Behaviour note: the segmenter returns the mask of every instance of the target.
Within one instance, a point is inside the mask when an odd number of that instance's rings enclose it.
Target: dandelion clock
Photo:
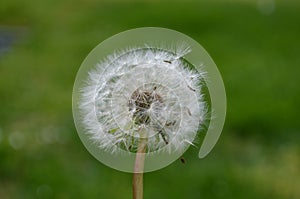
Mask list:
[[[134,198],[142,198],[142,173],[156,170],[164,167],[181,157],[186,150],[192,145],[197,146],[199,142],[195,142],[202,132],[204,139],[200,145],[199,157],[203,158],[209,153],[216,143],[222,130],[225,118],[226,104],[225,91],[219,71],[207,52],[196,41],[181,33],[168,29],[152,28],[139,28],[123,32],[109,38],[101,43],[92,50],[83,62],[76,76],[73,93],[73,115],[78,133],[84,145],[93,156],[105,165],[121,171],[134,173],[133,182]]]

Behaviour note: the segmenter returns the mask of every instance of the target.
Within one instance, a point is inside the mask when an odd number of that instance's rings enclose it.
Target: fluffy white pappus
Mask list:
[[[156,152],[161,150],[171,152],[177,150],[182,151],[193,142],[199,128],[204,121],[206,112],[206,103],[204,102],[202,88],[200,81],[204,74],[196,71],[184,60],[184,56],[191,51],[186,47],[158,48],[145,45],[145,47],[131,48],[113,54],[107,57],[107,59],[97,64],[88,74],[85,87],[81,88],[81,95],[80,108],[82,116],[82,123],[90,137],[101,149],[115,152],[120,149],[130,152],[136,152],[138,145],[140,139],[147,139],[147,152]]]

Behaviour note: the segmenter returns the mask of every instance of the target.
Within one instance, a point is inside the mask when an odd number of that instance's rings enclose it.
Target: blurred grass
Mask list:
[[[277,199],[300,198],[300,153],[299,140],[300,89],[299,85],[300,63],[300,25],[300,1],[266,1],[265,7],[259,7],[257,1],[157,1],[96,1],[92,0],[82,1],[41,1],[33,0],[29,1],[2,0],[0,4],[0,28],[5,28],[13,33],[22,30],[25,35],[17,37],[10,51],[0,56],[0,198],[131,198],[131,175],[110,169],[95,160],[86,150],[80,141],[73,124],[71,105],[72,88],[76,73],[81,63],[89,51],[100,42],[114,34],[131,28],[147,26],[159,26],[178,30],[192,37],[202,44],[215,60],[223,77],[228,96],[228,112],[225,128],[220,140],[211,154],[203,160],[197,159],[198,149],[192,148],[185,154],[186,164],[182,164],[178,161],[164,169],[145,175],[145,198],[250,198],[272,198]]]

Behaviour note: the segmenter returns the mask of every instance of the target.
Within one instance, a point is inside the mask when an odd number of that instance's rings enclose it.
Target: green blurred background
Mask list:
[[[85,56],[101,41],[119,32],[136,27],[156,26],[174,29],[190,36],[202,44],[216,62],[223,77],[227,93],[228,109],[226,122],[222,136],[213,151],[204,159],[197,159],[198,148],[192,147],[185,153],[186,164],[182,164],[179,160],[161,170],[145,174],[145,199],[187,198],[188,199],[208,198],[275,199],[300,199],[300,84],[300,1],[277,0],[227,0],[199,1],[119,0],[106,1],[86,0],[33,0],[27,1],[1,0],[0,5],[0,199],[17,198],[131,198],[131,174],[120,172],[106,167],[91,156],[81,142],[76,132],[72,117],[71,100],[73,83],[78,69]]]

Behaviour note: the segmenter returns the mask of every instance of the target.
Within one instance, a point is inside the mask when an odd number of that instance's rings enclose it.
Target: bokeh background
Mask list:
[[[179,160],[161,170],[145,174],[145,199],[185,198],[190,199],[208,198],[275,199],[300,199],[300,80],[300,1],[280,0],[214,0],[210,1],[186,0],[161,1],[157,0],[107,0],[103,1],[89,0],[31,0],[27,1],[9,0],[1,0],[0,5],[0,199],[37,198],[131,198],[131,174],[120,172],[106,167],[91,156],[84,147],[76,132],[72,117],[71,100],[73,83],[78,69],[85,56],[101,41],[119,32],[136,27],[156,26],[174,29],[190,36],[202,44],[216,62],[223,77],[227,93],[228,107],[226,123],[220,140],[212,152],[204,159],[197,159],[198,148],[192,147],[185,153],[186,164],[182,164]]]

